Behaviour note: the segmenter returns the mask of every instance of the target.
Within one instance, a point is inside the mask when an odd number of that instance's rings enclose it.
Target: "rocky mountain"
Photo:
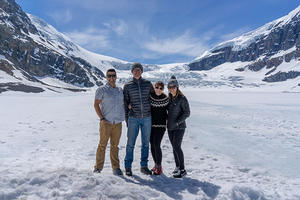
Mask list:
[[[13,90],[29,91],[36,92],[43,91],[44,89],[36,89],[35,85],[43,85],[54,91],[58,86],[43,82],[43,78],[48,77],[55,80],[59,80],[64,83],[67,83],[65,88],[74,91],[81,91],[87,88],[101,85],[103,80],[104,75],[102,70],[108,67],[113,66],[112,62],[125,64],[126,62],[113,58],[92,53],[75,44],[68,38],[42,20],[38,18],[23,12],[19,5],[13,0],[0,0],[0,72],[9,76],[8,80],[0,81],[0,91]],[[27,85],[25,90],[23,85]]]
[[[105,81],[103,72],[112,67],[118,71],[118,79],[120,85],[131,79],[130,74],[131,63],[126,61],[94,53],[84,49],[41,19],[32,15],[24,13],[14,0],[0,0],[0,93],[6,91],[41,92],[47,90],[56,92],[73,91],[83,91],[101,85]],[[143,64],[144,68],[143,76],[153,82],[160,80],[167,82],[172,75],[176,76],[181,86],[185,86],[208,89],[237,90],[291,91],[300,92],[300,41],[299,37],[300,27],[300,6],[287,15],[271,22],[255,30],[233,39],[220,44],[189,63],[177,63],[162,65],[153,65]]]
[[[244,64],[235,69],[237,71],[242,75],[246,73],[257,72],[262,70],[266,70],[265,75],[261,78],[265,82],[276,82],[285,81],[289,79],[293,79],[300,76],[300,8],[300,6],[287,15],[271,22],[255,30],[233,39],[222,43],[213,48],[194,60],[194,61],[188,64],[190,70],[195,71],[193,70],[207,71],[226,63],[230,63],[243,62]],[[290,66],[285,69],[280,69],[280,65]]]

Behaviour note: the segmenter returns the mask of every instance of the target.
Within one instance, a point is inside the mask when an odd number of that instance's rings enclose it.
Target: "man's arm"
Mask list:
[[[94,108],[96,112],[96,113],[101,121],[107,121],[104,117],[102,113],[101,109],[99,105],[102,101],[98,99],[95,99],[94,102]]]

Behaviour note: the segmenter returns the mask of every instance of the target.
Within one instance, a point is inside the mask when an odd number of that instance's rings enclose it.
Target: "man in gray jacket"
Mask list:
[[[141,153],[141,159],[140,164],[141,168],[141,172],[148,175],[152,174],[148,167],[149,143],[151,131],[151,115],[150,96],[150,92],[154,90],[151,82],[142,78],[143,68],[140,63],[133,63],[131,71],[133,75],[133,79],[125,84],[123,89],[124,95],[124,101],[126,122],[128,127],[127,134],[127,141],[125,161],[125,165],[126,175],[132,176],[132,166],[135,143],[140,129],[141,129],[141,138],[142,142]]]

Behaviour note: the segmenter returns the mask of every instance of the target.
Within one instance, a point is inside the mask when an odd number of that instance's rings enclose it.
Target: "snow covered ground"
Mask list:
[[[93,108],[94,91],[83,93],[64,93],[60,94],[48,92],[37,94],[31,94],[8,92],[0,94],[0,200],[13,199],[145,199],[230,199],[238,200],[247,199],[268,199],[272,200],[281,199],[288,199],[293,200],[300,199],[300,93],[235,92],[209,91],[183,88],[183,91],[190,101],[191,113],[183,143],[186,167],[188,174],[185,178],[179,180],[171,178],[171,172],[174,167],[172,150],[166,133],[162,143],[163,153],[163,166],[164,174],[160,176],[145,176],[139,172],[140,144],[140,138],[138,139],[133,166],[133,178],[112,176],[108,151],[104,171],[100,174],[92,174],[97,145],[99,140],[98,121]],[[126,143],[126,130],[124,126],[120,144],[120,158],[122,170]],[[153,163],[150,155],[149,168]]]

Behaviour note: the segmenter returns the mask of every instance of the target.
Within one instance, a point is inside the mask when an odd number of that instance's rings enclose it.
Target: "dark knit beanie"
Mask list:
[[[175,76],[173,74],[168,82],[168,86],[173,85],[177,87],[179,87],[178,81],[177,80]]]
[[[131,72],[134,72],[132,71],[136,68],[140,68],[143,73],[143,65],[142,67],[141,63],[134,63],[132,66]]]

